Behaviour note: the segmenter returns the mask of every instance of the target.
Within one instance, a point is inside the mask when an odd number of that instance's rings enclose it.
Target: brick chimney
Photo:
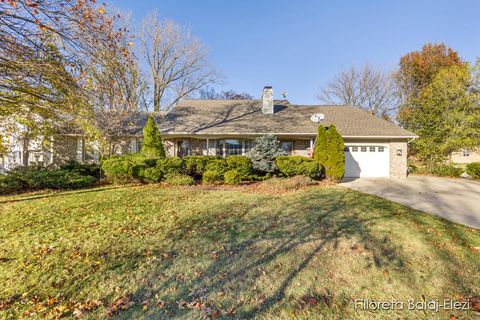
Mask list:
[[[274,112],[273,90],[271,86],[266,86],[263,88],[262,99],[262,113],[265,114],[273,114]]]

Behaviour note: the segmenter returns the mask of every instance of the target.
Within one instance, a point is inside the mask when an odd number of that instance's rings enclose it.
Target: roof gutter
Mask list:
[[[255,136],[271,134],[275,135],[308,136],[316,136],[316,133],[283,133],[269,132],[265,133],[261,132],[255,133],[247,133],[237,132],[221,133],[215,132],[211,133],[207,133],[185,132],[161,132],[162,135],[206,135],[204,136],[211,135],[238,135]],[[419,137],[410,135],[406,136],[399,136],[393,135],[389,136],[381,135],[370,135],[366,136],[354,135],[344,135],[343,138],[411,138],[415,139]]]

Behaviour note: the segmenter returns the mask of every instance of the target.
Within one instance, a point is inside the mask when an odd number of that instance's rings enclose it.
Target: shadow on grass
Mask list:
[[[177,241],[186,241],[195,246],[195,238],[200,245],[206,237],[224,247],[215,260],[195,278],[182,284],[175,275],[165,279],[154,289],[167,305],[164,309],[149,315],[141,310],[132,311],[120,317],[149,318],[163,317],[174,318],[183,318],[193,316],[188,313],[197,308],[206,315],[216,308],[215,301],[208,301],[208,295],[222,296],[226,292],[233,293],[232,297],[221,303],[223,312],[220,317],[246,319],[258,317],[288,299],[287,294],[288,289],[304,270],[309,267],[312,261],[327,245],[336,248],[340,241],[347,239],[357,241],[373,256],[371,267],[401,273],[406,286],[414,285],[413,272],[405,262],[402,249],[389,238],[371,231],[378,217],[370,214],[364,215],[362,211],[381,210],[383,219],[397,209],[387,201],[378,201],[374,202],[360,194],[336,191],[329,194],[319,194],[311,191],[300,198],[288,198],[266,199],[251,206],[242,208],[244,215],[228,213],[238,210],[232,207],[212,205],[211,214],[199,217],[195,216],[179,220],[176,230],[171,232],[170,236]],[[287,272],[276,272],[273,291],[265,296],[256,289],[259,280],[265,277],[265,271],[274,272],[275,266],[288,255],[296,258],[292,263],[283,267]],[[132,295],[137,301],[142,301],[148,288],[142,288]],[[272,209],[270,201],[276,201],[275,209],[251,215],[251,211],[267,207]],[[259,295],[256,302],[246,302],[242,297]],[[171,287],[176,287],[175,294],[164,294]],[[206,294],[202,299],[198,297],[197,292]],[[196,305],[191,308],[179,305],[179,301],[188,306]],[[351,210],[358,205],[362,210]],[[301,253],[307,244],[307,252]],[[236,310],[229,315],[228,310]]]

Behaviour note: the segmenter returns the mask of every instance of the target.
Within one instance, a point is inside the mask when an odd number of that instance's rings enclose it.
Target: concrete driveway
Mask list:
[[[452,221],[475,228],[480,228],[480,182],[467,180],[459,178],[447,178],[420,176],[411,176],[406,179],[395,179],[363,178],[351,181],[344,181],[339,185],[349,188],[397,202],[418,210],[437,215]]]

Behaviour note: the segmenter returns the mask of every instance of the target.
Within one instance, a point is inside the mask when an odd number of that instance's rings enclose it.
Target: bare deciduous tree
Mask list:
[[[144,19],[141,36],[142,52],[150,71],[152,83],[154,111],[169,110],[181,99],[191,94],[205,86],[218,80],[219,76],[207,61],[207,51],[204,45],[197,39],[192,36],[187,28],[177,25],[173,20],[160,20],[157,12],[153,12]]]
[[[394,120],[398,109],[399,101],[399,97],[393,73],[384,72],[367,64],[360,68],[352,67],[350,69],[340,72],[334,79],[321,89],[318,99],[325,103],[337,105],[351,105],[359,107],[377,116],[390,121]]]
[[[199,93],[199,95],[200,99],[215,100],[251,100],[255,98],[251,95],[245,92],[239,92],[232,90],[217,92],[214,88],[208,87],[207,88],[201,89]]]

